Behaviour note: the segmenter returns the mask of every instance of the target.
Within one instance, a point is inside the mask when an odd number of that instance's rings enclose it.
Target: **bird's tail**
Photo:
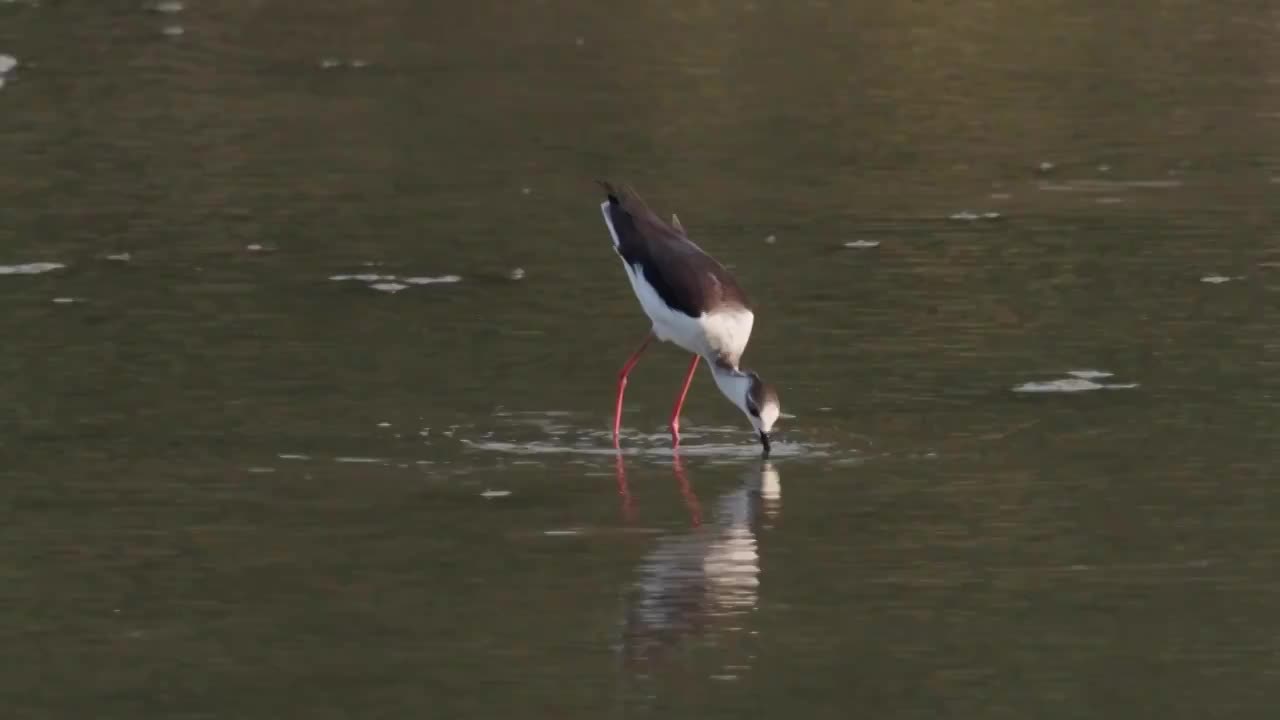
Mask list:
[[[613,183],[607,180],[596,180],[597,184],[603,189],[606,194],[608,201],[613,204],[620,204],[622,198],[628,194],[625,188],[620,188]]]
[[[617,227],[626,222],[641,222],[664,228],[674,234],[687,237],[685,230],[678,218],[673,214],[670,224],[651,210],[645,202],[630,185],[619,185],[607,180],[596,180],[597,184],[604,190],[607,198],[601,205],[602,212],[614,238],[615,247],[619,246]]]
[[[615,210],[623,213],[621,197],[625,197],[625,191],[620,192],[615,185],[605,179],[596,181],[605,192],[607,199],[600,205],[603,218],[611,236],[615,249],[620,248],[620,238],[614,223],[613,214]]]

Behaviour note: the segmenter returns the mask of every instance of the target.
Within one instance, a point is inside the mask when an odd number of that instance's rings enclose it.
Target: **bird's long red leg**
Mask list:
[[[673,445],[679,447],[679,419],[683,404],[700,360],[700,355],[694,354],[673,412],[670,422],[670,428],[673,439]]]
[[[650,332],[624,365],[619,374],[618,390],[616,399],[613,437],[615,448],[619,447],[619,436],[624,393],[629,373],[638,361],[640,356],[653,340],[655,336]]]

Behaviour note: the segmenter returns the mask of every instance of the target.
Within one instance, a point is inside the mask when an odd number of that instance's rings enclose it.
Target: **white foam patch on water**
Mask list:
[[[1002,218],[999,212],[984,212],[980,213],[966,210],[951,214],[948,219],[959,221],[973,222],[983,220],[994,220]]]
[[[542,535],[555,537],[566,536],[576,536],[581,534],[581,531],[576,529],[568,529],[564,530],[545,530]]]
[[[293,453],[282,453],[277,455],[278,459],[291,460],[307,460],[311,459],[309,455]]]
[[[501,490],[486,490],[480,493],[480,496],[487,499],[506,497],[512,495],[511,491]]]
[[[324,57],[319,62],[319,66],[323,69],[335,69],[343,67],[347,67],[355,69],[360,69],[370,66],[370,61],[360,58],[354,58],[348,61],[334,57]]]
[[[185,34],[185,29],[179,25],[170,25],[172,26],[167,26],[162,29],[163,34],[170,37],[177,37]]]
[[[56,297],[52,299],[52,303],[59,304],[67,304],[80,303],[85,301],[80,298],[68,297]]]
[[[1095,383],[1093,379],[1111,376],[1111,373],[1099,371],[1073,371],[1073,376],[1076,372],[1085,373],[1099,373],[1089,376],[1093,378],[1077,376],[1048,381],[1027,382],[1012,388],[1013,392],[1026,393],[1071,393],[1104,390],[1130,389],[1138,387],[1138,383],[1112,384]]]
[[[166,14],[175,14],[181,12],[185,7],[183,3],[178,0],[163,0],[152,6],[155,11]]]
[[[18,66],[18,60],[13,56],[0,53],[0,75],[4,75]]]
[[[435,277],[423,276],[407,277],[402,279],[403,283],[408,283],[414,285],[424,285],[440,283],[456,283],[462,280],[461,276],[453,275],[444,275]]]
[[[366,457],[344,456],[334,458],[334,461],[338,463],[353,464],[379,464],[387,462],[384,458]]]
[[[37,262],[24,264],[4,266],[0,264],[0,275],[31,275],[44,273],[63,268],[66,266],[60,263],[46,262]]]
[[[1030,393],[1067,393],[1088,391],[1102,389],[1104,385],[1082,378],[1066,378],[1049,381],[1026,382],[1013,388],[1013,392]]]
[[[436,284],[448,284],[460,282],[462,278],[456,275],[399,277],[395,275],[370,273],[332,275],[328,278],[333,281],[356,281],[368,283],[370,288],[382,292],[394,294],[414,286],[420,286]]]
[[[1079,180],[1065,180],[1053,183],[1045,182],[1039,184],[1038,189],[1042,191],[1057,192],[1088,192],[1111,193],[1128,189],[1144,189],[1148,190],[1165,189],[1173,189],[1181,187],[1183,183],[1179,180],[1130,180],[1126,181],[1103,179],[1081,179]]]
[[[844,243],[845,248],[862,249],[878,247],[881,244],[880,241],[866,240],[858,240]]]
[[[131,254],[128,252],[106,255],[104,259],[120,262],[129,262],[132,258]]]
[[[1090,369],[1082,370],[1070,370],[1067,374],[1077,378],[1092,380],[1114,376],[1114,373],[1106,371]]]
[[[247,472],[254,474],[268,474],[276,472],[275,468],[269,467],[257,466],[259,467],[251,467],[247,468]]]
[[[335,281],[347,281],[352,280],[364,282],[376,282],[385,280],[389,281],[397,279],[394,275],[384,275],[366,273],[362,274],[343,274],[330,276],[329,279]]]
[[[1201,283],[1214,284],[1220,284],[1230,282],[1234,280],[1243,280],[1242,276],[1231,277],[1219,275],[1210,275],[1200,278]]]

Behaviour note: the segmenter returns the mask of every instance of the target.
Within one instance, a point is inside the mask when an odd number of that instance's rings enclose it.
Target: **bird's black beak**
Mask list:
[[[770,455],[771,449],[770,437],[766,432],[760,431],[759,435],[763,449],[763,458],[767,459]]]

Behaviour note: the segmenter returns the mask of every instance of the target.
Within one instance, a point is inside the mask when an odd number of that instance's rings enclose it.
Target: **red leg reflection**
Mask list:
[[[697,496],[687,478],[682,461],[678,453],[673,453],[673,469],[680,487],[681,492],[690,515],[691,523],[694,527],[699,527],[702,522],[702,513]]]
[[[618,491],[622,503],[621,508],[624,520],[629,523],[634,521],[635,514],[632,497],[626,477],[624,461],[621,453],[616,454],[616,476]]]

